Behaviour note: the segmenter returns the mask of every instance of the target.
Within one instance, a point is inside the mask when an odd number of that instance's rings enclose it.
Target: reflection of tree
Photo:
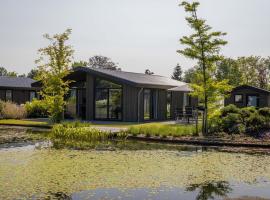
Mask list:
[[[187,191],[192,191],[199,190],[198,196],[195,198],[198,200],[204,200],[213,199],[216,197],[214,196],[226,197],[228,193],[232,191],[232,189],[227,181],[220,181],[218,182],[208,182],[201,184],[193,184],[186,188]]]

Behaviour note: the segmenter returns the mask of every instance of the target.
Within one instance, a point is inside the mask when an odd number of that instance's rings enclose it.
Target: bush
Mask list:
[[[234,113],[229,113],[224,117],[222,118],[221,123],[222,126],[222,130],[230,134],[238,134],[243,132],[243,124],[241,124],[240,118],[240,114]]]
[[[240,112],[240,116],[241,122],[244,123],[242,124],[246,126],[247,124],[247,119],[255,113],[257,112],[255,108],[253,107],[245,107],[241,109]]]
[[[15,104],[11,102],[1,102],[1,117],[5,119],[22,119],[26,117],[27,116],[27,112],[24,106],[22,106]]]
[[[264,117],[269,118],[270,118],[270,108],[268,107],[264,107],[266,108],[260,108],[258,111],[259,114]]]
[[[255,113],[251,115],[247,120],[246,126],[247,132],[251,133],[255,133],[255,134],[259,132],[262,129],[266,127],[265,122],[266,122],[264,117],[258,113]]]
[[[27,111],[27,116],[30,118],[37,118],[48,117],[48,107],[44,101],[35,99],[33,101],[29,102],[27,102],[25,106]]]
[[[262,130],[270,127],[270,108],[262,108],[258,110],[254,107],[248,107],[242,108],[240,109],[233,105],[228,105],[230,106],[225,107],[216,115],[210,118],[209,123],[209,132],[212,133],[216,133],[225,132],[231,134],[247,133],[258,134],[258,132]]]
[[[232,104],[229,105],[221,109],[221,116],[223,117],[227,116],[227,115],[232,113],[239,114],[241,110],[239,108]]]

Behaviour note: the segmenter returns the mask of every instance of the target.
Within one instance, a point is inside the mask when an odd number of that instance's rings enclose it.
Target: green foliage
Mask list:
[[[220,112],[215,115],[211,118],[210,119],[210,132],[212,133],[216,133],[225,132],[231,134],[235,134],[244,133],[252,135],[257,136],[258,133],[265,129],[269,129],[270,125],[270,109],[268,108],[262,108],[258,110],[254,107],[237,108],[237,107],[233,105],[229,105],[220,110]]]
[[[206,24],[206,21],[197,17],[197,9],[200,3],[198,2],[189,3],[185,1],[180,5],[184,7],[186,12],[190,14],[186,19],[189,25],[195,32],[189,36],[185,36],[180,39],[181,44],[188,46],[183,50],[178,50],[178,53],[194,60],[198,60],[198,67],[196,71],[194,76],[195,80],[191,85],[194,91],[192,95],[198,97],[200,101],[204,104],[205,110],[205,120],[203,123],[203,133],[207,134],[208,130],[208,124],[207,120],[208,116],[208,112],[214,112],[220,105],[218,102],[223,99],[226,93],[232,89],[228,84],[228,80],[224,80],[220,81],[214,78],[214,75],[216,71],[216,62],[220,61],[222,58],[219,54],[220,48],[228,43],[224,40],[220,38],[227,34],[225,33],[215,31],[211,31],[212,28]]]
[[[241,85],[243,82],[243,75],[241,70],[236,60],[229,58],[223,58],[222,60],[217,63],[217,68],[216,77],[218,81],[223,81],[221,80],[227,79],[228,80],[228,84],[236,87],[237,86]]]
[[[175,80],[182,81],[183,80],[182,75],[183,72],[181,66],[180,67],[179,63],[177,63],[176,67],[175,67],[172,75],[171,78]]]
[[[119,138],[122,139],[126,138],[126,132],[122,132],[115,134],[110,133],[112,132],[102,131],[97,128],[91,127],[92,126],[88,123],[82,123],[78,121],[74,121],[76,122],[62,122],[64,123],[54,125],[49,137],[52,141],[55,147],[59,148],[64,147],[73,147],[77,148],[86,147],[94,147],[100,143],[101,142],[106,142],[111,139],[115,138]]]
[[[41,100],[34,99],[30,102],[27,102],[25,105],[25,107],[27,111],[27,116],[31,118],[39,118],[48,117],[48,106],[45,101]]]
[[[38,73],[38,69],[31,69],[31,70],[27,75],[27,77],[32,79],[36,79]]]
[[[176,137],[185,136],[191,136],[196,135],[196,129],[195,125],[184,125],[170,124],[151,123],[149,124],[135,125],[128,128],[127,133],[134,135],[138,135],[142,134],[149,137],[152,136],[159,136],[163,137],[172,136]],[[199,133],[200,131],[200,126],[199,128]]]
[[[69,89],[69,85],[71,81],[65,80],[64,79],[70,72],[70,68],[73,51],[71,46],[65,44],[68,40],[71,33],[71,29],[67,29],[64,33],[55,35],[51,37],[47,34],[44,35],[45,38],[49,40],[51,44],[47,47],[39,49],[40,57],[36,62],[39,63],[37,79],[42,82],[42,89],[40,93],[44,100],[48,106],[48,110],[50,118],[53,122],[60,122],[63,118],[64,108],[66,104],[64,97],[68,93]]]
[[[231,113],[239,114],[241,112],[239,108],[232,104],[231,104],[227,106],[223,108],[222,108],[220,113],[222,117],[224,117]]]
[[[76,61],[72,63],[72,68],[81,67],[83,67],[88,66],[88,62],[84,61],[80,60],[82,61]]]
[[[266,128],[265,125],[266,121],[265,117],[259,114],[257,113],[259,112],[256,112],[254,113],[247,118],[246,127],[247,125],[247,131],[254,134],[258,133],[261,129]]]
[[[121,70],[121,68],[119,68],[118,64],[114,62],[109,58],[105,56],[97,55],[94,56],[89,58],[89,62],[88,64],[90,67],[97,68],[113,70]]]

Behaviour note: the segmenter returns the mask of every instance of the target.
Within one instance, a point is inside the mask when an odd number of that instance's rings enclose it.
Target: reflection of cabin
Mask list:
[[[264,107],[269,107],[270,105],[270,91],[263,89],[247,85],[243,85],[241,86],[235,87],[231,92],[229,97],[225,99],[225,106],[232,104],[236,105],[238,107],[243,107],[252,106],[261,108]]]
[[[37,88],[35,88],[31,87],[31,83],[36,82],[32,79],[23,77],[14,77],[0,76],[0,100],[5,101],[11,101],[18,104],[23,104],[27,102],[28,101],[30,101],[37,96]]]
[[[190,91],[186,83],[176,81],[166,77],[155,75],[149,75],[138,73],[100,69],[85,67],[78,67],[66,78],[73,81],[71,85],[73,96],[77,97],[75,105],[77,117],[88,120],[107,120],[128,121],[132,122],[139,121],[157,121],[171,119],[175,119],[175,110],[187,106],[196,106],[198,102],[188,95]]]

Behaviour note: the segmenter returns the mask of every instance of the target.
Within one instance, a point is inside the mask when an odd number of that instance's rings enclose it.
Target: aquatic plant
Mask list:
[[[196,126],[194,125],[189,125],[171,124],[151,123],[149,124],[135,125],[128,128],[127,133],[134,135],[138,135],[142,134],[148,137],[153,136],[159,136],[164,137],[171,136],[175,137],[186,136],[195,136],[196,134]],[[200,125],[199,127],[199,133],[200,131]]]
[[[122,139],[126,137],[126,132],[112,133],[108,131],[104,131],[97,128],[93,128],[89,123],[83,123],[75,121],[76,122],[67,122],[60,124],[58,124],[54,125],[52,130],[49,136],[54,145],[54,147],[60,148],[65,146],[70,147],[82,149],[95,147],[101,142],[105,143],[109,140],[114,138],[118,138]]]

